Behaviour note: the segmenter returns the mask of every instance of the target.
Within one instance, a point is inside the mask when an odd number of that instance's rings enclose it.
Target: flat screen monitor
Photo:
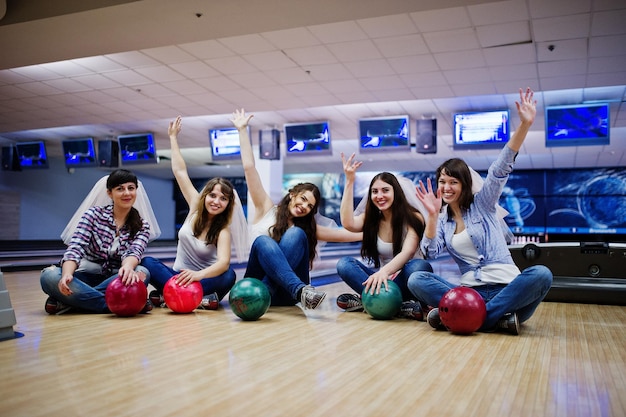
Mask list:
[[[320,122],[284,124],[284,128],[286,137],[286,156],[293,156],[304,155],[308,156],[325,155],[331,155],[332,153],[329,124],[327,121]]]
[[[136,134],[131,134],[118,136],[118,141],[122,165],[151,164],[158,163],[158,157],[156,151],[154,135],[151,133],[138,133]]]
[[[225,160],[238,160],[241,158],[240,153],[240,143],[238,130],[234,127],[229,127],[225,128],[217,128],[209,130],[209,139],[212,157],[212,160],[216,161]]]
[[[584,104],[546,107],[545,114],[546,137],[545,142],[545,147],[574,146],[583,146],[606,145],[610,144],[610,111],[608,103],[596,103],[594,104]]]
[[[42,169],[49,168],[49,163],[45,143],[42,141],[36,141],[34,142],[28,142],[18,143],[15,145],[19,163],[22,169]]]
[[[466,112],[453,114],[454,134],[453,149],[498,149],[503,147],[510,137],[509,110],[502,110],[478,112]]]
[[[98,166],[93,138],[81,138],[62,141],[62,145],[66,168],[89,167],[93,167]]]
[[[360,144],[360,152],[395,151],[410,151],[409,116],[402,116],[382,117],[359,119]]]

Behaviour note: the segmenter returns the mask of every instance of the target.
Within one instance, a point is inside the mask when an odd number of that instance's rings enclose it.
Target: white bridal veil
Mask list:
[[[61,234],[61,238],[66,245],[70,243],[72,237],[85,211],[91,207],[98,206],[105,206],[113,203],[107,193],[106,184],[108,175],[99,179],[74,214]],[[150,227],[150,233],[149,240],[151,241],[158,238],[161,234],[161,231],[146,192],[141,181],[138,181],[137,196],[134,206],[138,211],[141,217],[149,223]]]

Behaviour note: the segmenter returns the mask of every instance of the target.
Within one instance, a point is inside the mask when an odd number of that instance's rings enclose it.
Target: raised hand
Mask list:
[[[235,111],[232,116],[231,121],[235,127],[239,130],[246,128],[248,126],[249,120],[254,116],[252,115],[248,115],[246,116],[244,109],[240,109],[242,110],[235,110]]]
[[[171,136],[177,136],[180,131],[182,127],[182,120],[181,116],[178,116],[175,120],[169,123],[168,131],[168,135]]]
[[[416,191],[418,199],[423,203],[430,216],[436,216],[440,212],[442,205],[441,189],[433,191],[431,180],[430,178],[427,178],[427,187],[425,187],[423,182],[420,179],[418,187],[416,185]]]
[[[520,102],[516,101],[516,105],[519,117],[522,122],[526,122],[530,124],[534,122],[536,115],[536,107],[537,101],[533,99],[534,97],[534,92],[528,87],[525,92],[520,88],[519,92],[520,96]]]
[[[357,169],[362,165],[363,161],[355,161],[355,152],[347,159],[342,151],[341,156],[344,173],[347,179],[354,179]]]

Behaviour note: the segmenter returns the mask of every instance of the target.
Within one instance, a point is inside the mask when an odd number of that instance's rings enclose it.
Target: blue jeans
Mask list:
[[[268,236],[264,235],[257,237],[252,245],[246,271],[245,277],[261,279],[270,292],[272,305],[294,305],[299,301],[298,295],[304,286],[310,284],[308,250],[308,243],[305,232],[300,228],[295,226],[288,229],[278,243]]]
[[[536,265],[525,269],[512,281],[508,284],[497,284],[472,287],[482,296],[486,303],[487,315],[485,321],[479,331],[490,331],[494,329],[498,322],[505,314],[517,312],[520,323],[529,319],[552,286],[552,272],[546,267],[542,265]],[[408,278],[408,287],[419,301],[430,306],[437,307],[444,294],[455,286],[443,278],[429,272],[415,272]]]
[[[78,271],[74,272],[74,278],[69,285],[73,293],[69,295],[62,294],[58,288],[58,284],[62,277],[62,269],[57,266],[51,266],[43,269],[40,278],[40,283],[43,291],[55,300],[67,305],[87,312],[98,313],[110,313],[105,300],[105,291],[110,282],[114,280],[117,276],[117,271],[109,277],[100,274],[96,274]],[[150,280],[150,272],[139,264],[134,270],[138,272],[143,272],[147,275],[144,284],[147,286]]]
[[[164,264],[154,257],[144,257],[141,263],[150,273],[150,282],[157,290],[162,295],[163,289],[168,280],[179,272]],[[213,293],[217,294],[220,301],[230,290],[235,283],[236,279],[235,271],[230,268],[220,275],[212,278],[207,278],[200,280],[203,290],[203,294],[206,295]]]
[[[376,270],[368,267],[356,259],[351,257],[343,257],[337,263],[337,271],[342,280],[347,284],[360,296],[365,287],[363,284],[370,275],[374,274]],[[394,279],[394,282],[398,285],[401,290],[404,301],[416,299],[409,290],[407,286],[408,277],[414,272],[421,271],[433,272],[432,266],[427,261],[420,259],[412,259],[403,267]]]

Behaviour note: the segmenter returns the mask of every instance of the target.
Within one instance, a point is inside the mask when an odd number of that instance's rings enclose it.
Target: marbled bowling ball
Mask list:
[[[178,285],[176,281],[177,275],[175,275],[167,281],[164,287],[163,292],[164,301],[168,308],[177,313],[189,313],[196,309],[201,303],[203,295],[203,290],[202,286],[199,282],[195,281],[185,287],[185,286]]]
[[[389,320],[396,316],[400,310],[402,302],[402,297],[401,290],[395,282],[388,280],[387,283],[388,289],[386,290],[383,284],[381,286],[379,294],[371,294],[370,291],[363,291],[361,295],[362,302],[365,310],[369,315],[375,319],[382,320]]]
[[[105,293],[105,301],[110,311],[120,317],[127,317],[134,316],[142,311],[147,302],[147,289],[144,282],[138,281],[128,285],[124,284],[119,276],[108,284]]]
[[[244,278],[236,283],[231,289],[229,295],[229,302],[231,310],[241,319],[247,321],[252,321],[257,320],[265,314],[269,308],[271,301],[271,297],[267,288],[263,282],[254,278]]]
[[[477,291],[468,287],[457,287],[446,292],[440,301],[439,306],[439,315],[442,323],[450,332],[458,334],[471,334],[481,327],[486,317],[486,307],[483,299]]]

